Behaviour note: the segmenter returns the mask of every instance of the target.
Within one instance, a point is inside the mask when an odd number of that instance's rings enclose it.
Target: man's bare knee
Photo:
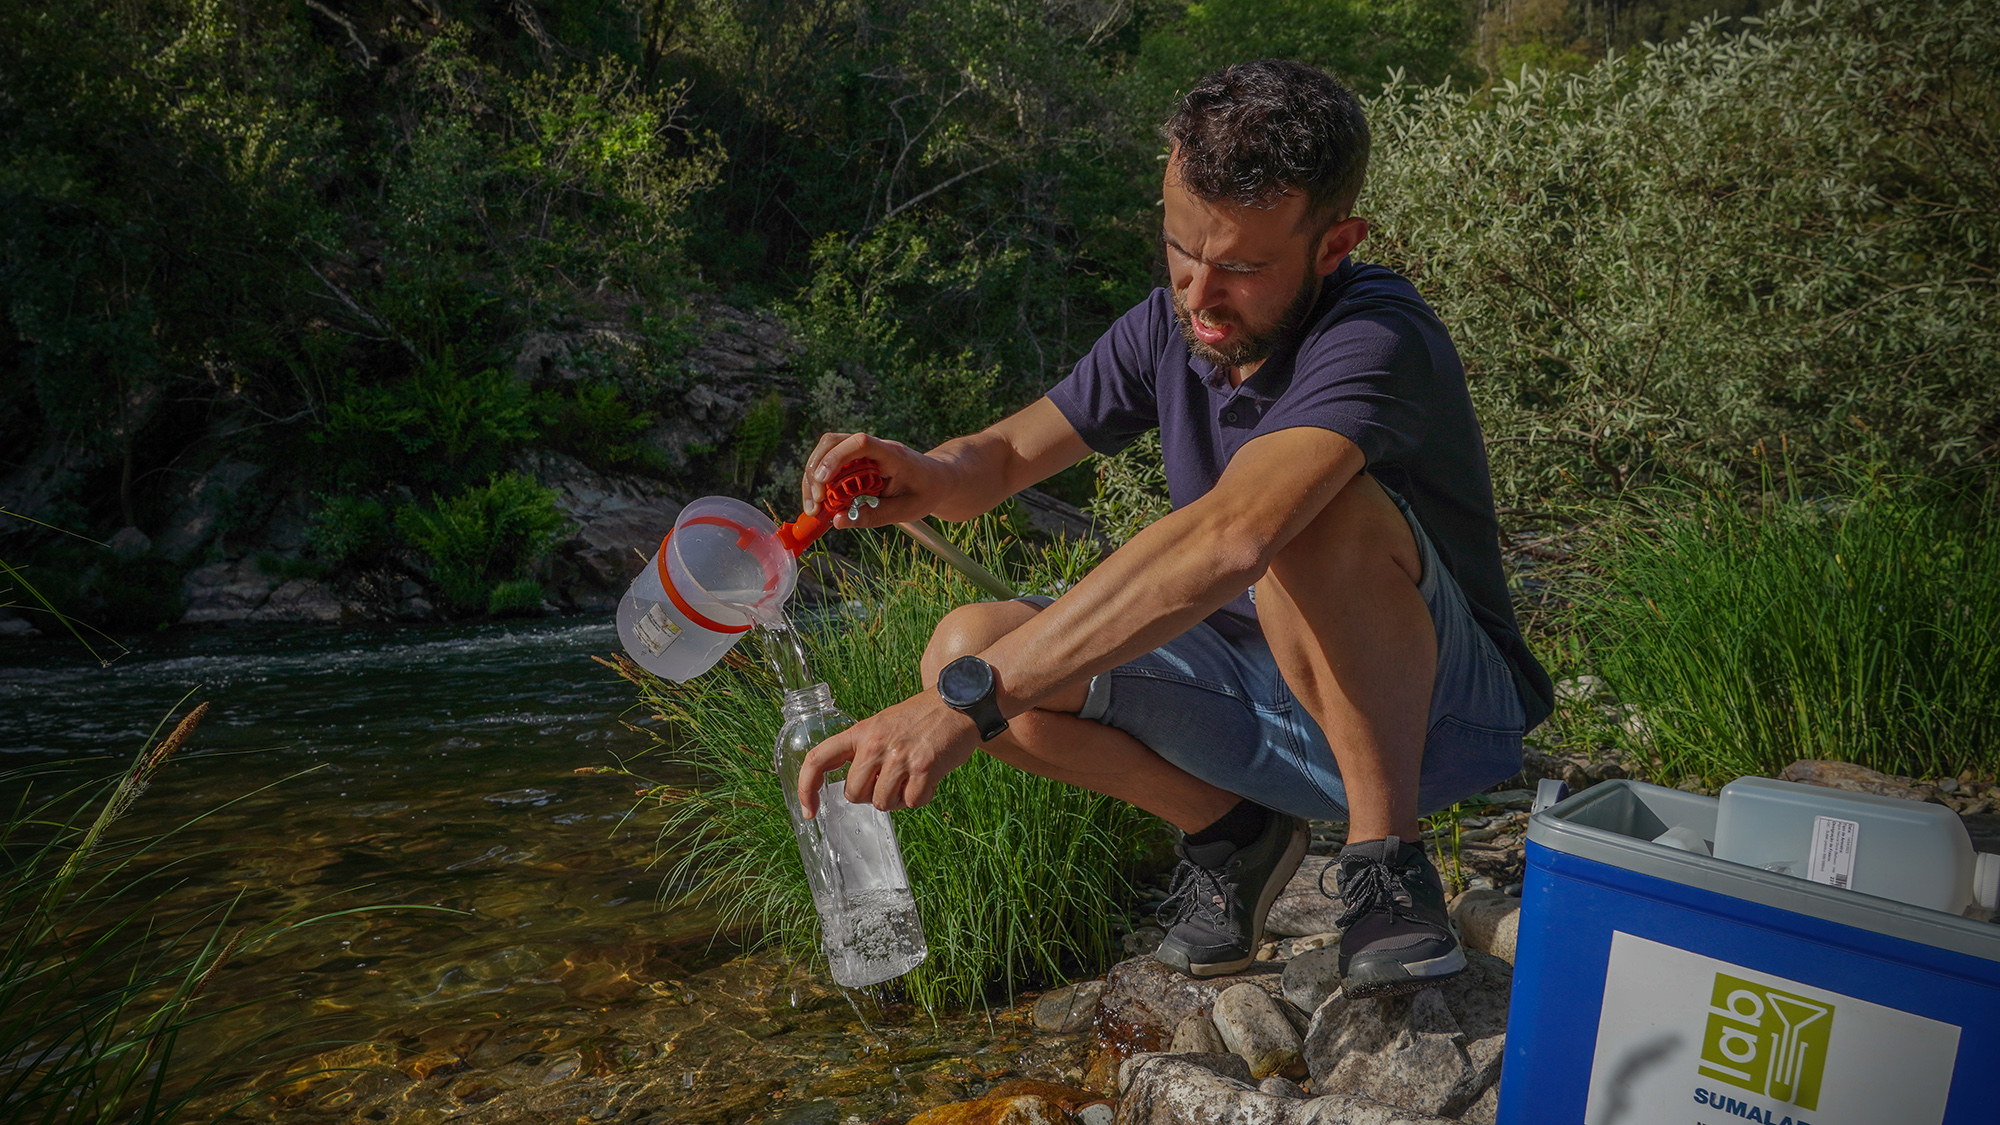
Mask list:
[[[922,683],[933,684],[944,665],[961,656],[980,652],[1039,613],[1039,607],[1019,601],[975,603],[959,607],[946,615],[934,630],[921,661]]]

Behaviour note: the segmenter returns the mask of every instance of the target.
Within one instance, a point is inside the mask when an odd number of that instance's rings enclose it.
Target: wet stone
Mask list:
[[[1050,991],[1036,1002],[1033,1011],[1034,1024],[1046,1033],[1074,1033],[1086,1030],[1091,1026],[1099,1000],[1105,990],[1106,982],[1094,979]]]

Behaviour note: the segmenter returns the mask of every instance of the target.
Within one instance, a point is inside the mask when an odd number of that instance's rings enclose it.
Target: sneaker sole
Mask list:
[[[1458,976],[1466,970],[1467,963],[1461,946],[1438,958],[1407,964],[1390,961],[1380,961],[1362,965],[1341,981],[1341,991],[1350,998],[1371,998],[1400,995],[1419,991]]]
[[[1185,967],[1167,962],[1188,975],[1196,978],[1224,975],[1241,971],[1254,963],[1256,949],[1262,945],[1264,936],[1264,921],[1270,908],[1289,882],[1305,855],[1310,842],[1309,826],[1300,820],[1292,833],[1286,849],[1279,859],[1264,887],[1254,915],[1257,925],[1249,944],[1250,952],[1243,958],[1226,962],[1206,963],[1190,963]]]

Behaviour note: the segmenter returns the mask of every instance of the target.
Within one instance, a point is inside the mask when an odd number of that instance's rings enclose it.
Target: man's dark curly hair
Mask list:
[[[1308,202],[1306,223],[1322,227],[1350,214],[1365,178],[1371,138],[1360,106],[1352,94],[1324,72],[1296,61],[1269,59],[1224,67],[1205,76],[1183,97],[1162,132],[1177,151],[1178,181],[1198,198],[1264,208],[1292,190],[1302,191]]]

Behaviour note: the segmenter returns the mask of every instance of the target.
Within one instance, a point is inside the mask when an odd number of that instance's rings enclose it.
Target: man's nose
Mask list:
[[[1223,290],[1216,271],[1210,267],[1198,264],[1191,268],[1185,294],[1187,305],[1190,310],[1204,310],[1220,304],[1223,296]]]

